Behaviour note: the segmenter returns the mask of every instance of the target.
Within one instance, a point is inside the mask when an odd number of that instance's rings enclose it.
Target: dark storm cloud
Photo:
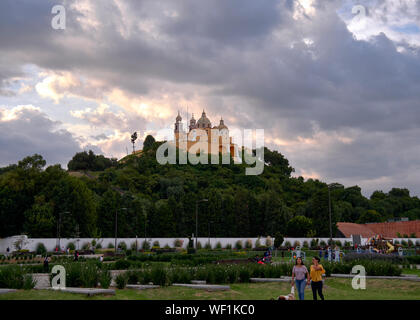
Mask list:
[[[14,116],[10,119],[5,119],[7,113],[6,109],[0,109],[0,166],[4,166],[13,163],[29,155],[37,153],[42,155],[49,165],[59,163],[65,166],[74,153],[80,150],[80,146],[73,136],[67,130],[57,130],[58,123],[48,118],[47,115],[32,107],[18,107],[14,109]]]
[[[317,172],[323,177],[339,180],[353,181],[388,177],[399,183],[398,178],[418,169],[420,105],[420,55],[418,47],[402,42],[397,44],[384,34],[379,34],[368,41],[358,41],[337,14],[341,1],[318,1],[314,6],[318,9],[315,15],[303,14],[296,20],[294,16],[298,10],[296,1],[222,1],[171,1],[64,1],[67,11],[67,30],[55,31],[50,26],[52,1],[0,1],[0,54],[2,58],[0,65],[0,81],[6,82],[24,63],[31,63],[52,71],[76,71],[91,79],[100,79],[104,84],[103,90],[117,87],[132,94],[147,96],[151,91],[164,93],[176,87],[181,96],[200,95],[210,112],[232,118],[232,123],[241,127],[266,129],[266,134],[283,139],[294,139],[298,136],[310,138],[320,131],[327,136],[337,133],[353,135],[353,143],[334,141],[314,147],[309,144],[291,151],[284,150],[294,166]],[[96,119],[94,114],[86,114],[84,119],[92,123],[118,125],[119,119],[107,113]],[[397,45],[408,49],[402,53],[397,50]],[[420,185],[415,185],[416,192],[420,193]],[[7,70],[6,65],[17,66]]]

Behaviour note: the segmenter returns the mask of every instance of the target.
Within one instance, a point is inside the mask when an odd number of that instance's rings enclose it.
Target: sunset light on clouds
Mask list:
[[[136,130],[139,135],[138,149],[147,134],[173,128],[176,115],[180,110],[184,121],[193,113],[198,117],[204,108],[209,118],[217,120],[222,116],[230,128],[265,129],[266,146],[281,151],[297,171],[293,175],[341,182],[348,186],[359,183],[366,194],[379,187],[406,187],[420,195],[419,151],[420,89],[420,6],[418,1],[365,1],[366,16],[360,19],[351,12],[357,1],[286,0],[264,1],[263,5],[252,0],[232,1],[166,1],[78,0],[71,1],[2,1],[0,5],[0,165],[5,166],[33,153],[42,153],[49,164],[58,163],[65,167],[69,158],[77,151],[91,149],[110,157],[122,158],[131,147],[130,134]],[[58,2],[66,8],[66,30],[51,29],[51,8]],[[18,10],[21,21],[12,18]]]

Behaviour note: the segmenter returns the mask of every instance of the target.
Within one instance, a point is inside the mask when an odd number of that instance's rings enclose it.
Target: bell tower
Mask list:
[[[174,133],[175,137],[177,138],[179,137],[179,133],[184,131],[183,130],[182,117],[181,118],[180,114],[178,110],[178,115],[177,115],[175,124]]]

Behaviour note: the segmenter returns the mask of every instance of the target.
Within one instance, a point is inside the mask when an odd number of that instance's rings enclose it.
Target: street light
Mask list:
[[[327,184],[328,189],[328,193],[329,211],[329,219],[330,237],[330,247],[332,244],[332,222],[331,205],[331,189],[337,188],[342,186],[341,184],[337,183],[332,183],[328,185]]]
[[[58,249],[57,251],[61,250],[61,234],[60,236],[61,230],[61,218],[63,213],[65,214],[69,214],[71,212],[67,211],[64,211],[64,212],[60,212],[58,216],[59,216],[57,222],[57,239],[58,237],[57,245]]]
[[[114,249],[116,254],[117,252],[117,217],[118,209],[116,209],[115,214],[115,244]],[[127,208],[120,208],[120,210],[127,210]]]
[[[214,223],[212,222],[214,221],[208,221],[208,243],[210,247],[210,224]]]
[[[196,203],[196,235],[195,248],[198,249],[197,247],[198,239],[198,203],[201,202],[206,202],[209,200],[207,199],[200,199],[202,200],[197,200]]]

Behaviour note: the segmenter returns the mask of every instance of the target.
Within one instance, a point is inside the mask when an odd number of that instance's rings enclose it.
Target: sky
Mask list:
[[[179,109],[185,122],[187,113],[199,116],[204,108],[214,125],[222,117],[229,128],[265,130],[265,145],[282,153],[296,170],[294,175],[341,183],[347,186],[359,185],[367,197],[375,190],[387,192],[393,187],[408,188],[413,196],[420,193],[420,0],[355,1],[351,0],[211,0],[84,0],[64,1],[1,0],[0,5],[0,167],[15,163],[27,155],[40,153],[49,164],[61,163],[63,168],[76,152],[91,149],[106,156],[119,158],[131,151],[130,134],[138,131],[138,149],[147,134],[158,135],[161,129],[172,129]],[[65,8],[65,29],[54,29],[51,23],[53,6],[58,4]]]

